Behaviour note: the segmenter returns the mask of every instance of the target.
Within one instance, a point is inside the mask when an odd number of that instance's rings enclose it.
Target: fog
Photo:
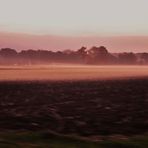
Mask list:
[[[131,78],[138,77],[147,77],[148,75],[148,66],[93,66],[73,65],[37,65],[35,66],[0,66],[0,81],[11,80],[9,81],[18,80],[87,80],[100,79],[98,80],[113,79]]]

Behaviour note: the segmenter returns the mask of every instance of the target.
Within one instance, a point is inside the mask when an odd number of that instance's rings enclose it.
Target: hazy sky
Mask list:
[[[44,34],[77,35],[148,35],[148,0],[0,0],[0,30],[5,31],[19,32],[36,33]]]
[[[85,44],[87,46],[104,44],[104,45],[109,47],[113,50],[119,49],[139,50],[148,51],[148,0],[0,0],[0,47],[10,46],[14,48],[22,49],[23,48],[41,48],[58,49],[77,48],[80,46]],[[31,34],[28,36],[25,34]]]

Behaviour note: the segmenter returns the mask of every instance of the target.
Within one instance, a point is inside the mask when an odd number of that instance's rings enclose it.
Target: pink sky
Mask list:
[[[7,33],[1,32],[0,35],[0,48],[7,47],[9,47],[14,48],[18,50],[33,49],[38,49],[55,50],[53,51],[59,50],[70,49],[75,50],[81,47],[82,46],[86,46],[89,48],[92,46],[99,46],[103,45],[107,47],[109,51],[113,52],[128,51],[140,52],[147,51],[148,53],[148,36],[112,36],[108,37],[102,36],[76,36],[72,37],[68,36],[48,35],[35,35],[19,33]]]
[[[0,47],[9,47],[18,49],[18,50],[31,48],[36,49],[60,50],[72,48],[73,49],[77,49],[83,46],[88,46],[88,47],[96,45],[97,46],[103,45],[107,47],[110,51],[116,52],[121,51],[148,51],[148,1],[146,0],[0,0]]]

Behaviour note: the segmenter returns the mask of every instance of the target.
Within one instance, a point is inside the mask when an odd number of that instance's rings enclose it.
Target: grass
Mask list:
[[[95,142],[87,140],[80,139],[76,137],[72,136],[63,136],[59,135],[40,132],[4,132],[6,133],[2,132],[0,134],[0,148],[147,148],[148,146],[148,135],[131,138],[130,138],[127,140],[106,140],[99,142]]]
[[[75,137],[62,136],[60,135],[44,133],[40,133],[24,132],[21,132],[17,133],[1,133],[0,136],[0,148],[20,148],[56,148],[83,148],[81,147],[90,148],[94,148],[98,145],[97,143],[84,140],[81,140]]]

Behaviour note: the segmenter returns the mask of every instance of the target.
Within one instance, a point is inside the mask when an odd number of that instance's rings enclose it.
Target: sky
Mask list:
[[[23,48],[45,48],[45,47],[50,49],[57,48],[59,49],[61,44],[61,49],[66,48],[77,48],[84,43],[89,46],[90,46],[98,41],[98,43],[105,43],[113,49],[110,50],[117,50],[117,48],[133,48],[130,50],[148,50],[148,26],[148,10],[147,8],[148,4],[148,0],[0,0],[0,47],[12,45],[14,47]],[[44,40],[46,35],[46,42],[42,40],[41,44],[36,45],[37,38],[41,38],[39,39]],[[53,36],[55,39],[56,45],[47,44],[53,42]],[[125,40],[123,41],[126,45],[122,46],[120,39]],[[23,41],[24,40],[25,45],[26,43],[30,44],[28,46],[23,46]],[[17,41],[17,37],[22,38],[21,42]],[[70,44],[66,43],[65,38],[69,42],[73,42]],[[27,40],[32,36],[33,40]],[[10,39],[14,36],[16,40]],[[65,41],[65,45],[60,43]],[[118,45],[114,45],[121,43],[121,47]],[[10,40],[13,40],[14,43],[11,43]],[[9,36],[7,41],[6,36]],[[144,41],[140,41],[143,39],[144,37]],[[110,41],[113,39],[113,42]],[[115,42],[115,38],[117,41]]]

